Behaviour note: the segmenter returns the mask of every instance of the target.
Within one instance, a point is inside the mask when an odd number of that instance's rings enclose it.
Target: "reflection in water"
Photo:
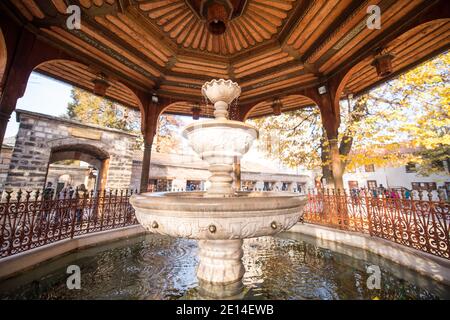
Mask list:
[[[0,283],[0,298],[6,299],[196,299],[206,296],[216,298],[220,296],[224,289],[199,285],[195,273],[197,262],[197,241],[151,235],[147,235],[92,248],[68,255],[16,277]],[[244,277],[242,294],[238,294],[233,298],[256,299],[436,299],[450,297],[450,288],[411,272],[405,278],[397,271],[402,268],[365,252],[363,260],[356,254],[337,253],[344,251],[326,249],[326,245],[317,243],[312,239],[297,235],[286,233],[278,237],[266,237],[244,240],[244,262],[247,271]],[[80,265],[81,271],[81,290],[69,290],[66,286],[66,267],[72,264]],[[381,290],[368,290],[366,283],[370,275],[366,271],[367,265],[378,264],[382,270]],[[239,285],[226,288],[230,292],[240,292]]]

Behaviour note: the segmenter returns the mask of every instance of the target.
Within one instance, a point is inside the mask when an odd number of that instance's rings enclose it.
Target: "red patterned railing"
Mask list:
[[[366,233],[372,236],[388,240],[450,260],[450,204],[441,195],[419,192],[407,196],[403,193],[398,192],[394,193],[386,192],[377,194],[364,190],[357,193],[336,192],[332,190],[317,190],[308,192],[308,203],[305,209],[304,222],[323,225],[343,230]],[[433,197],[438,201],[432,201]]]
[[[133,209],[129,202],[129,198],[133,192],[128,190],[121,190],[92,192],[73,190],[54,195],[50,193],[34,192],[28,191],[24,192],[20,191],[14,194],[10,192],[3,192],[0,196],[0,258],[5,257],[65,239],[81,235],[138,224]]]
[[[440,196],[438,201],[434,201],[431,194],[416,193],[407,197],[400,193],[396,196],[389,196],[389,193],[375,194],[364,190],[358,193],[335,192],[334,190],[317,190],[308,193],[308,203],[305,209],[304,222],[323,225],[344,230],[364,233],[391,241],[445,258],[450,260],[450,204]],[[137,224],[133,209],[129,202],[129,198],[133,192],[128,190],[104,192],[66,192],[55,195],[29,191],[16,193],[6,192],[0,193],[0,258],[5,257],[75,236]]]

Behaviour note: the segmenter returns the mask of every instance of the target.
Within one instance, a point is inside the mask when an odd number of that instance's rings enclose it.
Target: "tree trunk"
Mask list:
[[[331,169],[333,173],[334,183],[334,185],[335,189],[339,190],[343,190],[344,188],[343,177],[343,170],[342,162],[340,156],[337,139],[330,139],[329,142],[330,157],[331,163]]]
[[[323,134],[321,140],[321,147],[322,179],[322,183],[324,179],[327,182],[322,186],[330,188],[334,187],[333,173],[331,169],[331,165],[329,148],[327,142],[326,144],[327,139],[325,130],[323,130]]]
[[[152,144],[150,143],[144,142],[144,151],[142,165],[141,177],[140,186],[140,193],[147,192],[148,190],[148,185],[150,173],[150,166],[151,154]]]

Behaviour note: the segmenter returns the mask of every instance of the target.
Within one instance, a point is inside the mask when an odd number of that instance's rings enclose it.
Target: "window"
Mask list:
[[[255,189],[256,181],[250,181],[246,180],[241,182],[242,188],[245,191],[253,191]]]
[[[157,179],[156,190],[157,192],[166,191],[170,191],[172,188],[172,180],[164,179]]]
[[[187,180],[186,185],[186,191],[190,191],[201,190],[201,181],[199,180]]]
[[[149,179],[148,187],[147,190],[151,192],[155,192],[156,191],[157,181],[156,179]]]
[[[306,183],[297,183],[296,186],[297,184],[297,189],[293,191],[304,192],[306,191]]]
[[[430,190],[437,190],[437,184],[434,182],[412,182],[412,189],[415,190],[425,190],[423,191]]]
[[[425,184],[427,185],[426,186],[427,190],[437,190],[437,184],[434,182],[430,182]]]
[[[348,183],[349,189],[358,188],[358,182],[356,181],[348,181]]]
[[[413,173],[417,171],[416,166],[416,164],[414,163],[408,163],[405,167],[407,173]]]
[[[368,164],[370,165],[365,165],[364,168],[365,168],[365,172],[375,172],[375,169],[373,164]]]
[[[432,166],[435,170],[436,169],[440,171],[444,171],[445,169],[444,162],[442,161],[434,161],[432,162]]]
[[[264,186],[263,191],[273,191],[275,186],[275,182],[273,181],[266,182],[268,181],[264,182]]]
[[[368,179],[367,184],[369,190],[376,189],[377,187],[377,181],[375,180],[369,180]]]

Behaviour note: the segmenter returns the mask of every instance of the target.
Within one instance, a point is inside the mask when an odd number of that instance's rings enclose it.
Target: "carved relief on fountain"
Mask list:
[[[245,217],[247,212],[236,212],[234,217],[215,218],[210,216],[200,217],[163,216],[158,214],[141,214],[137,213],[139,222],[150,232],[177,237],[196,239],[220,240],[249,238],[262,236],[273,235],[289,229],[297,223],[299,218],[299,213],[297,207],[281,213],[279,212],[266,215],[262,217]]]

